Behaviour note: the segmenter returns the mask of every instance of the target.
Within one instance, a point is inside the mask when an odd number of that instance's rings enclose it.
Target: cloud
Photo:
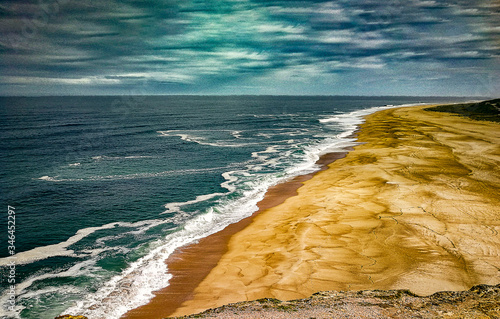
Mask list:
[[[305,32],[304,28],[299,27],[295,27],[291,25],[269,24],[266,24],[262,25],[257,25],[256,28],[258,32],[267,33],[276,33],[295,34],[299,34]]]
[[[115,90],[147,82],[161,85],[151,87],[151,93],[169,92],[182,87],[182,92],[221,91],[221,87],[247,82],[247,87],[282,86],[284,91],[292,85],[279,83],[295,81],[294,93],[309,92],[308,85],[328,88],[337,86],[342,77],[354,82],[365,83],[366,77],[399,76],[412,77],[412,71],[417,82],[427,78],[447,78],[448,74],[499,74],[498,53],[500,39],[498,6],[486,0],[404,0],[340,0],[336,1],[222,0],[211,2],[168,0],[103,0],[99,1],[51,0],[40,2],[33,0],[3,0],[0,9],[0,71],[2,75],[0,94],[19,93],[15,88],[21,84],[37,92],[66,86],[78,90],[78,86]],[[442,75],[420,76],[423,71],[438,65]],[[266,81],[264,85],[255,84],[256,80]],[[449,87],[448,92],[459,89]]]

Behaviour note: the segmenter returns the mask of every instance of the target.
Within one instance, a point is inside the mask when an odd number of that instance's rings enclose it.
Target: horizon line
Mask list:
[[[95,94],[97,95],[89,94],[84,94],[60,95],[56,94],[40,95],[0,95],[0,97],[74,97],[127,97],[142,96],[146,97],[155,96],[178,96],[223,97],[393,97],[424,98],[479,98],[494,99],[497,98],[492,96],[470,95],[358,95],[326,94],[322,95],[322,94],[269,94]]]

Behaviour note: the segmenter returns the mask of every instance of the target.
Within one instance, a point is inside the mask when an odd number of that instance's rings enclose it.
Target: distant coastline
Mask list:
[[[500,122],[500,99],[495,99],[486,101],[474,103],[456,104],[438,105],[440,106],[433,107],[426,109],[429,111],[442,112],[456,114],[476,120],[483,120],[496,122]]]

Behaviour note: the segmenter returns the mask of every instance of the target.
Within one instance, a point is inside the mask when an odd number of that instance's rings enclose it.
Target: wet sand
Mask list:
[[[365,143],[358,146],[344,158],[335,161],[296,190],[297,195],[289,197],[282,203],[264,210],[247,221],[247,225],[229,238],[228,244],[214,260],[216,264],[189,295],[183,294],[183,304],[174,312],[176,316],[195,313],[230,303],[269,297],[286,300],[308,297],[313,293],[326,290],[409,289],[418,295],[428,295],[438,291],[452,290],[466,290],[477,284],[498,284],[500,280],[500,200],[498,193],[500,185],[500,125],[496,123],[475,121],[448,114],[424,111],[422,106],[387,110],[370,115],[358,135],[359,141]],[[193,254],[191,261],[175,256],[186,265],[197,259],[203,251]]]
[[[231,236],[242,230],[252,223],[255,216],[265,210],[283,203],[287,198],[297,195],[297,189],[302,186],[304,182],[310,179],[320,171],[327,169],[327,165],[345,156],[347,152],[324,154],[316,163],[321,169],[317,172],[305,175],[298,176],[287,182],[273,186],[266,193],[264,199],[257,204],[259,210],[249,217],[237,223],[227,226],[224,230],[202,239],[198,242],[178,249],[166,261],[169,271],[173,276],[169,283],[169,286],[155,293],[155,297],[148,304],[130,311],[121,318],[131,319],[154,319],[163,318],[170,315],[186,301],[192,298],[194,290],[218,263],[222,255],[226,253]]]

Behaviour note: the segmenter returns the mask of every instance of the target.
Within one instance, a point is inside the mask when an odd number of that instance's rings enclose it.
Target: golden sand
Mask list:
[[[500,282],[500,176],[500,124],[470,120],[449,114],[424,111],[422,106],[387,110],[369,115],[359,134],[359,145],[343,159],[337,160],[298,189],[298,195],[257,215],[249,226],[231,237],[228,249],[217,265],[195,290],[192,299],[185,302],[173,315],[190,314],[234,302],[270,297],[286,300],[306,297],[321,290],[408,289],[422,296],[444,290],[465,290],[476,284],[496,284]]]
[[[297,190],[306,181],[313,177],[315,173],[300,175],[284,183],[278,184],[269,188],[264,197],[257,205],[259,210],[249,217],[228,226],[223,230],[201,239],[197,242],[177,249],[166,261],[168,267],[168,271],[172,276],[167,287],[154,292],[155,297],[147,304],[127,312],[121,319],[153,319],[164,318],[170,315],[185,301],[190,299],[195,289],[217,264],[221,257],[228,249],[228,243],[233,235],[247,227],[260,212],[283,203],[287,198],[297,195]],[[316,163],[323,170],[328,169],[327,165],[340,158],[344,157],[348,152],[332,153],[323,155]]]

